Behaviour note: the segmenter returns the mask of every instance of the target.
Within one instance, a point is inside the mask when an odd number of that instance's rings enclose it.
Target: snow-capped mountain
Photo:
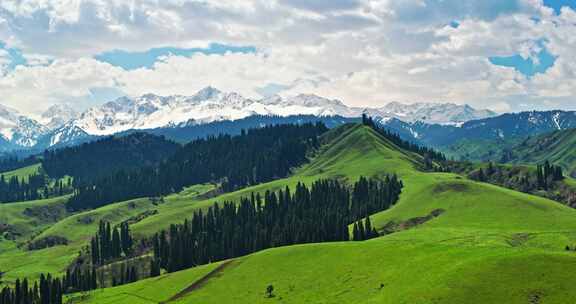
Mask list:
[[[3,144],[2,148],[23,147],[27,148],[36,145],[40,137],[49,132],[49,129],[38,122],[37,121],[20,114],[17,110],[0,105],[0,135]]]
[[[71,107],[67,105],[57,104],[59,105],[54,105],[47,109],[41,116],[39,120],[46,127],[51,130],[64,126],[67,123],[79,117],[79,113]]]
[[[324,98],[319,96],[303,94],[289,97],[274,96],[262,99],[248,99],[236,93],[226,93],[212,87],[208,87],[191,96],[161,96],[150,94],[134,97],[123,97],[100,106],[89,109],[78,117],[55,131],[50,143],[56,144],[67,138],[62,134],[73,134],[78,135],[84,133],[97,136],[108,135],[129,130],[150,129],[189,126],[225,120],[236,120],[255,115],[269,115],[282,116],[301,115],[358,117],[365,111],[376,117],[398,118],[408,121],[422,120],[426,122],[448,124],[458,124],[468,120],[489,117],[496,114],[485,110],[476,110],[468,106],[461,106],[453,104],[430,104],[422,103],[411,105],[404,105],[393,103],[381,108],[368,108],[350,107],[338,100]]]
[[[492,140],[503,141],[516,138],[516,139],[554,131],[576,128],[576,112],[555,110],[556,111],[534,111],[515,113],[509,113],[494,117],[468,121],[458,126],[450,125],[429,124],[420,121],[412,122],[407,122],[396,119],[392,119],[384,121],[376,120],[381,124],[397,133],[403,138],[429,146],[438,147],[448,146],[457,143],[462,140]]]
[[[316,95],[306,94],[291,96],[273,96],[262,99],[246,98],[237,93],[224,92],[212,87],[207,87],[191,96],[161,96],[150,94],[133,97],[122,97],[79,113],[65,105],[56,105],[51,107],[36,120],[23,116],[15,110],[5,107],[0,107],[0,148],[6,150],[13,149],[34,148],[38,150],[56,146],[75,144],[95,137],[115,134],[131,130],[147,130],[165,128],[181,128],[222,121],[233,121],[256,115],[285,117],[297,115],[311,115],[320,117],[337,116],[348,118],[358,117],[363,113],[367,113],[382,122],[388,121],[394,118],[409,123],[421,121],[426,123],[448,125],[459,125],[470,120],[494,116],[495,113],[485,110],[477,110],[467,105],[422,103],[407,105],[394,102],[379,108],[370,108],[350,107],[339,100],[324,98]]]
[[[424,103],[404,104],[396,102],[392,102],[383,107],[378,109],[382,117],[393,117],[406,122],[414,122],[418,121],[425,122],[429,124],[458,125],[468,121],[492,117],[498,115],[490,110],[477,110],[468,105],[459,105],[452,103]]]

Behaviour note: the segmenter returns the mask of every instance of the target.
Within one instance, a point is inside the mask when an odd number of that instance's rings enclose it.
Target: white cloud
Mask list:
[[[74,61],[57,60],[47,66],[32,66],[28,67],[20,66],[0,79],[0,90],[4,104],[29,112],[45,109],[51,104],[62,103],[72,100],[80,100],[90,94],[90,89],[94,87],[112,87],[116,86],[115,80],[121,72],[121,69],[90,59],[81,59]]]
[[[91,87],[111,87],[133,95],[150,92],[161,94],[191,94],[203,86],[210,85],[256,97],[258,89],[273,84],[288,88],[286,93],[307,92],[341,99],[350,104],[379,106],[388,102],[449,101],[500,110],[519,110],[521,102],[536,107],[565,107],[576,94],[576,11],[565,8],[559,16],[543,6],[540,0],[479,1],[471,0],[342,0],[333,1],[267,0],[209,1],[177,0],[162,1],[152,0],[78,0],[62,1],[40,0],[5,0],[0,2],[0,39],[11,46],[21,48],[32,67],[19,67],[0,78],[2,102],[29,111],[60,102],[88,104]],[[259,52],[254,54],[195,55],[189,58],[171,56],[158,61],[153,68],[128,71],[91,59],[97,53],[114,49],[139,50],[164,46],[187,47],[205,45],[211,42],[255,46]],[[546,72],[530,79],[512,69],[491,65],[487,57],[519,54],[534,59],[542,46],[537,41],[544,41],[547,50],[558,58],[554,66]],[[0,71],[6,60],[0,53]],[[458,20],[457,29],[448,25]]]

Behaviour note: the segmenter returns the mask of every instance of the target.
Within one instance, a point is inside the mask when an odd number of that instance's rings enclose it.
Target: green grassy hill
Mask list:
[[[320,178],[338,178],[353,182],[360,176],[378,176],[389,173],[398,173],[405,186],[399,202],[391,209],[371,216],[379,231],[397,231],[371,241],[300,245],[271,249],[228,261],[203,266],[123,286],[95,291],[87,295],[72,295],[73,302],[91,303],[315,303],[570,303],[576,301],[576,291],[572,287],[572,273],[576,272],[576,252],[566,252],[563,247],[576,244],[576,211],[553,201],[469,180],[454,174],[419,172],[421,157],[402,151],[368,127],[356,125],[333,130],[325,136],[327,143],[313,160],[288,178],[213,197],[211,185],[196,186],[166,198],[164,203],[156,206],[146,199],[120,203],[69,217],[53,225],[37,237],[53,235],[64,236],[72,241],[70,245],[41,250],[42,254],[56,258],[59,254],[67,257],[44,268],[55,272],[62,270],[75,251],[96,231],[94,222],[103,217],[116,223],[148,210],[156,210],[154,214],[144,218],[131,226],[136,235],[148,235],[191,216],[192,211],[212,205],[213,201],[235,200],[252,192],[260,192],[294,185],[299,181],[310,183]],[[27,265],[8,270],[8,275],[39,266],[38,256],[29,259],[22,254],[19,258]],[[265,298],[265,288],[273,283],[275,298]],[[0,265],[6,265],[7,260],[0,253]],[[81,220],[87,217],[95,221]]]
[[[555,164],[563,167],[568,175],[576,177],[576,151],[574,148],[576,145],[576,129],[569,129],[544,134],[526,138],[512,138],[496,140],[485,140],[479,141],[463,140],[448,147],[443,148],[443,152],[449,157],[474,161],[499,161],[503,160],[515,164],[533,164],[542,163],[547,160]]]
[[[572,176],[576,176],[576,128],[554,132],[526,139],[512,149],[512,158],[511,162],[516,163],[541,163],[547,160],[554,164],[561,166],[566,170],[566,173]]]
[[[493,161],[499,161],[502,159],[504,150],[513,148],[517,144],[523,139],[518,137],[512,137],[514,138],[496,139],[483,139],[477,140],[467,139],[463,139],[451,145],[438,148],[449,158],[459,160],[480,161],[484,162]]]
[[[62,272],[77,255],[78,251],[85,246],[96,231],[99,220],[106,220],[114,224],[142,215],[147,215],[131,225],[132,232],[138,237],[149,236],[162,229],[168,228],[170,224],[179,223],[191,217],[195,210],[212,206],[214,202],[237,201],[242,197],[249,196],[251,192],[259,192],[263,193],[267,190],[279,190],[287,186],[294,187],[299,181],[310,184],[321,178],[340,178],[355,181],[362,175],[371,176],[388,173],[412,172],[414,167],[419,165],[419,156],[401,151],[372,131],[360,126],[349,126],[331,131],[324,140],[328,142],[311,162],[298,170],[291,177],[246,188],[232,193],[228,193],[214,197],[210,192],[214,190],[215,185],[198,185],[191,187],[180,193],[166,197],[163,204],[154,204],[148,197],[114,204],[93,210],[72,215],[61,220],[32,237],[32,241],[54,236],[63,237],[69,241],[68,246],[59,246],[33,251],[28,251],[12,246],[10,251],[0,254],[0,263],[10,265],[3,268],[6,280],[10,281],[22,276],[35,276],[43,272],[57,273]],[[386,167],[381,166],[381,162],[386,162]]]
[[[310,164],[297,172],[293,177],[227,195],[229,199],[246,193],[291,184],[299,179],[310,181],[320,177],[339,177],[353,180],[360,175],[375,175],[396,171],[406,185],[400,201],[393,209],[372,216],[374,222],[381,230],[395,222],[398,232],[365,242],[328,243],[292,246],[267,250],[220,264],[208,265],[123,286],[95,292],[81,302],[91,303],[116,303],[120,301],[132,303],[166,302],[181,303],[266,303],[279,301],[289,303],[569,303],[576,300],[576,293],[571,286],[570,273],[576,270],[576,253],[564,251],[565,245],[576,243],[576,211],[552,201],[465,179],[452,174],[418,172],[419,158],[399,150],[368,128],[358,126],[345,131]],[[265,298],[265,287],[273,283],[275,298]],[[438,217],[422,220],[434,210],[444,210]],[[212,200],[202,200],[192,204],[200,207]],[[410,222],[422,224],[408,229]]]

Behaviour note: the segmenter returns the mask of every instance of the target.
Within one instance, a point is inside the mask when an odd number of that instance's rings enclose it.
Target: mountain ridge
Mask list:
[[[351,107],[336,99],[328,99],[314,94],[300,94],[286,97],[276,95],[260,99],[246,98],[236,92],[223,92],[213,87],[207,87],[190,96],[177,95],[161,96],[150,93],[135,97],[125,96],[79,113],[66,105],[54,105],[36,119],[27,118],[25,127],[16,130],[15,117],[26,117],[13,110],[0,111],[0,122],[4,115],[13,123],[0,128],[0,132],[7,143],[0,144],[6,150],[29,148],[43,149],[60,145],[71,145],[90,137],[111,135],[130,130],[141,130],[165,128],[178,128],[228,120],[233,121],[255,115],[286,117],[296,115],[358,117],[365,112],[373,116],[389,119],[395,118],[410,121],[424,120],[430,123],[457,125],[469,120],[494,116],[496,113],[486,110],[477,110],[467,105],[458,105],[450,103],[417,103],[413,105],[405,105],[393,103],[377,108]],[[12,140],[12,133],[22,134],[16,140]]]

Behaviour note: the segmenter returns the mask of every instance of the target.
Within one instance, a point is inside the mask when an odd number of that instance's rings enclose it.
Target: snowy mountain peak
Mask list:
[[[312,94],[302,94],[286,97],[276,95],[258,100],[248,99],[237,93],[231,92],[223,92],[213,87],[209,86],[188,97],[184,96],[160,96],[153,94],[147,94],[135,97],[123,97],[107,103],[100,107],[91,108],[66,127],[79,129],[91,135],[107,135],[131,129],[148,129],[206,123],[223,120],[235,120],[254,115],[271,115],[286,116],[302,114],[322,116],[329,116],[338,115],[346,117],[359,117],[365,110],[374,117],[389,118],[396,118],[409,121],[431,121],[437,123],[458,123],[468,119],[483,118],[490,115],[480,115],[476,111],[452,104],[430,104],[420,103],[412,105],[407,105],[399,103],[391,103],[380,109],[349,107],[339,100],[326,98]]]
[[[193,99],[197,101],[201,101],[205,100],[214,99],[218,97],[218,96],[223,93],[219,90],[211,86],[209,86],[202,89],[195,94],[192,99]]]
[[[444,124],[459,125],[467,121],[491,117],[496,116],[496,113],[488,110],[478,110],[466,104],[460,105],[453,103],[424,103],[404,104],[397,102],[392,102],[378,109],[385,114],[407,122],[412,122],[421,121],[433,124]]]
[[[49,146],[70,143],[85,137],[109,135],[129,130],[165,128],[175,128],[224,120],[236,120],[255,115],[270,115],[281,116],[302,115],[359,117],[365,112],[383,122],[397,119],[408,122],[424,121],[428,123],[451,124],[460,124],[465,121],[493,116],[492,112],[484,110],[477,110],[466,105],[421,103],[407,104],[392,102],[380,108],[351,107],[336,99],[330,99],[312,94],[302,94],[291,96],[272,96],[262,99],[251,99],[234,92],[224,92],[209,86],[190,96],[175,95],[171,96],[161,96],[150,93],[139,96],[125,96],[106,103],[100,106],[91,108],[79,114],[68,106],[62,105],[51,107],[38,119],[41,123],[24,117],[14,110],[0,106],[0,135],[7,141],[19,146],[33,146],[41,137],[41,142]]]
[[[20,114],[17,110],[1,105],[0,106],[0,137],[5,141],[15,146],[30,147],[36,144],[39,137],[48,132],[48,128],[35,120],[31,119]]]
[[[68,122],[78,117],[79,113],[68,105],[62,104],[57,104],[52,106],[42,113],[40,120],[41,123],[49,129],[55,129],[62,126]]]

